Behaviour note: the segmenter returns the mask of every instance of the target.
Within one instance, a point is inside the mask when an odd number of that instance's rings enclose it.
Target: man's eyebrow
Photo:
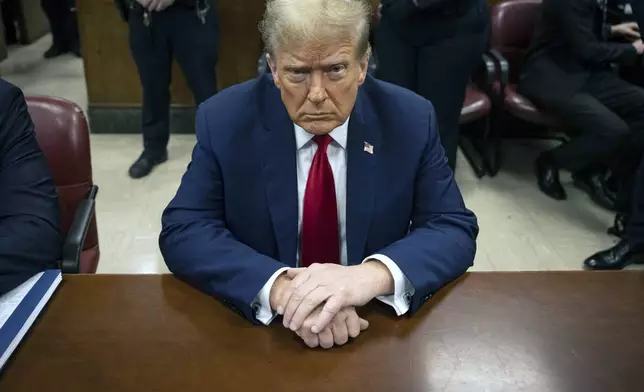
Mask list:
[[[309,66],[301,66],[291,65],[287,65],[283,67],[284,70],[289,71],[309,72],[313,69]]]

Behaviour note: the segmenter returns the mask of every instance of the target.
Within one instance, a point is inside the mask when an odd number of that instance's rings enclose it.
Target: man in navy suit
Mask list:
[[[23,95],[18,88],[0,78],[0,295],[11,290],[36,273],[54,267],[62,249],[62,238],[60,227],[59,205],[56,190],[45,158],[35,138],[34,126],[29,115]]]
[[[398,315],[415,312],[440,288],[462,274],[473,264],[478,230],[475,214],[466,209],[440,143],[433,107],[427,100],[409,91],[367,76],[370,9],[368,0],[270,0],[261,27],[272,73],[228,89],[202,104],[197,115],[197,145],[176,196],[163,214],[160,247],[169,269],[179,277],[218,299],[250,320],[267,324],[278,314],[282,314],[284,326],[296,332],[310,347],[341,345],[354,338],[369,325],[356,314],[356,308],[375,298],[392,306]]]

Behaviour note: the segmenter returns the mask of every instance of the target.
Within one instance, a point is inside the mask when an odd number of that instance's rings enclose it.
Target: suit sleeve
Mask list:
[[[433,106],[430,110],[430,121],[429,136],[422,155],[416,179],[410,231],[406,237],[378,252],[392,259],[411,282],[415,290],[410,302],[410,313],[414,313],[437,291],[443,286],[462,275],[473,263],[476,251],[476,238],[478,234],[477,220],[474,214],[465,207],[461,194],[456,184],[439,139]]]
[[[202,105],[197,113],[197,143],[194,149],[192,159],[183,178],[177,193],[163,214],[160,241],[160,249],[170,270],[178,277],[216,298],[251,321],[258,323],[256,316],[261,307],[256,298],[262,288],[275,272],[287,265],[259,253],[248,246],[238,241],[227,227],[225,215],[224,180],[214,151],[211,147],[206,113]]]
[[[26,104],[21,92],[12,86],[5,90],[0,84],[0,295],[14,288],[33,275],[48,268],[54,268],[62,249],[62,237],[60,227],[60,211],[55,187],[45,158],[35,138],[34,127],[28,113]]]
[[[635,63],[639,56],[635,48],[630,43],[623,43],[603,42],[595,35],[594,30],[595,13],[597,12],[597,5],[595,0],[561,0],[561,11],[556,14],[561,18],[559,22],[562,27],[565,40],[577,58],[585,64],[613,62],[622,65],[631,65]]]

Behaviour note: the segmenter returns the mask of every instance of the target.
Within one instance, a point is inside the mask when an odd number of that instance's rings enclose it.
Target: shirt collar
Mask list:
[[[346,149],[347,140],[348,136],[348,126],[349,118],[343,124],[336,128],[331,132],[329,134],[336,143],[340,145],[341,148]],[[296,124],[294,124],[296,143],[297,150],[299,150],[307,144],[314,136]]]

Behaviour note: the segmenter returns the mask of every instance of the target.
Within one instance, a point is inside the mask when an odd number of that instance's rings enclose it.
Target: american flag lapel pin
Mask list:
[[[373,155],[374,153],[374,146],[365,141],[364,144],[364,152],[366,152]]]

